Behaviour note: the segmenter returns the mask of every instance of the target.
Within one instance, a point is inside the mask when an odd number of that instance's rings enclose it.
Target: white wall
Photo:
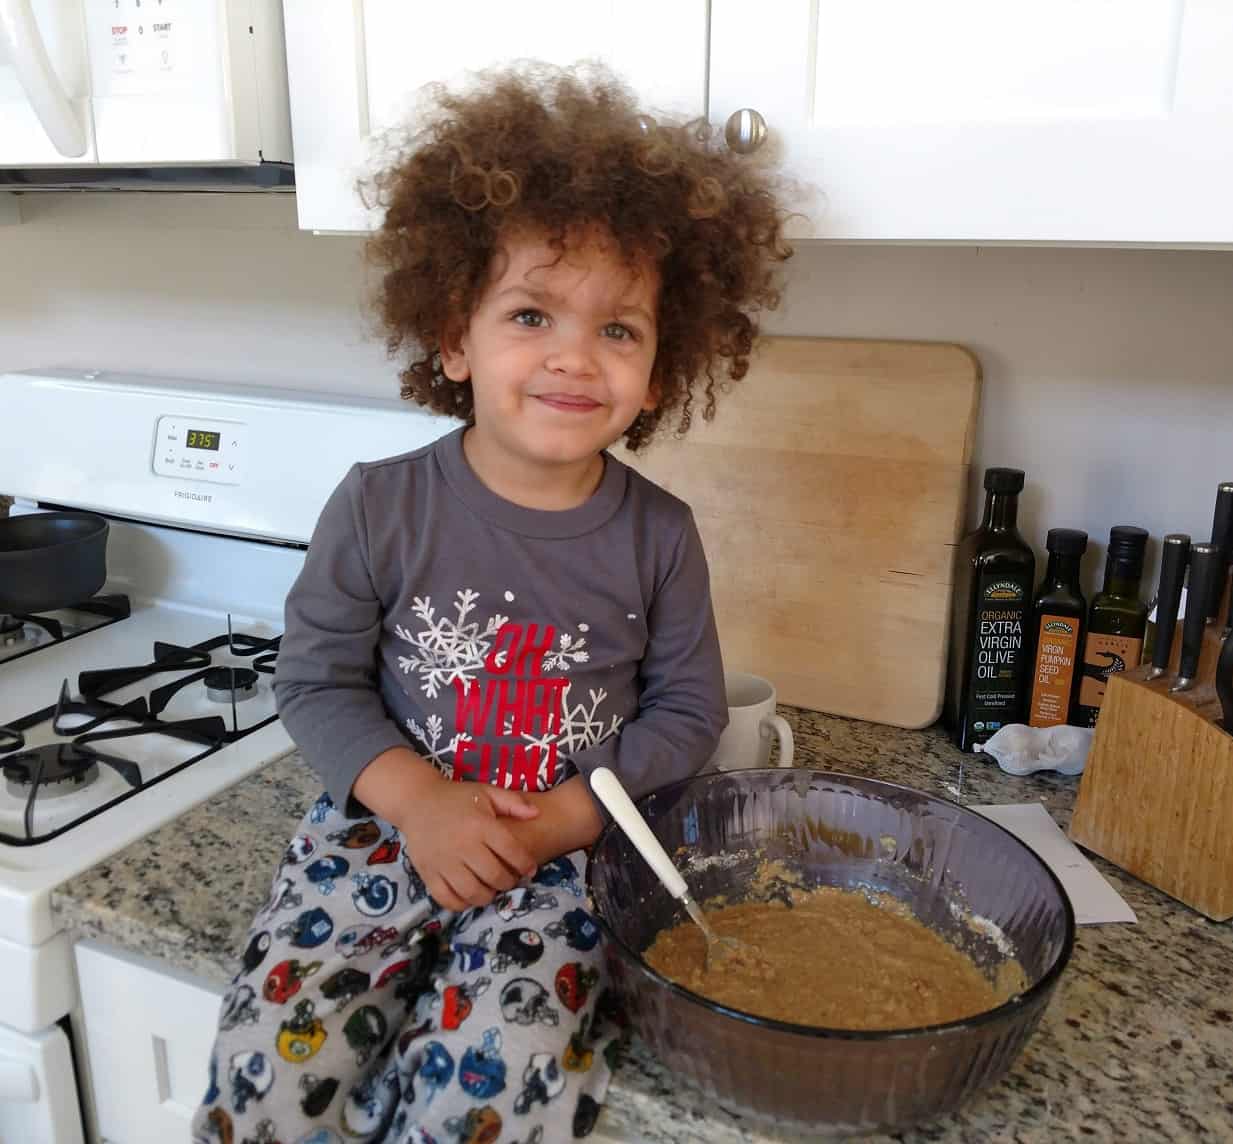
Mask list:
[[[1176,529],[1207,537],[1216,483],[1233,477],[1233,252],[849,246],[809,245],[793,259],[786,307],[767,324],[768,333],[948,340],[967,344],[981,360],[985,379],[973,487],[984,464],[1009,464],[1028,470],[1022,527],[1038,547],[1052,524],[1085,528],[1100,542],[1114,522],[1139,523],[1158,536]],[[362,243],[357,239],[312,237],[297,230],[290,196],[56,195],[22,196],[22,225],[0,227],[0,370],[56,364],[86,365],[369,394],[396,394],[395,371],[364,317]],[[1089,556],[1089,577],[1098,574],[1100,558]]]

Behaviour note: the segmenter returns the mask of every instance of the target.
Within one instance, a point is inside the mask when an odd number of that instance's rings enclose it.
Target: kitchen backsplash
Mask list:
[[[1158,536],[1179,529],[1206,536],[1215,485],[1233,476],[1227,429],[1233,422],[1233,321],[1233,252],[1026,248],[810,245],[801,247],[791,264],[786,306],[765,323],[768,333],[957,341],[974,350],[983,366],[984,387],[973,469],[972,515],[979,510],[975,484],[989,463],[1027,470],[1020,525],[1040,553],[1048,526],[1085,528],[1095,541],[1084,565],[1089,588],[1103,565],[1103,539],[1112,523],[1136,522]],[[395,393],[394,371],[364,314],[365,271],[360,239],[316,236],[298,231],[291,196],[53,195],[22,197],[23,224],[0,229],[0,343],[0,370],[57,364],[86,365],[363,394]]]

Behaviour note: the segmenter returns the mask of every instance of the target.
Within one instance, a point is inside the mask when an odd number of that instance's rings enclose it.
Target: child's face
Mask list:
[[[495,254],[488,283],[464,332],[441,348],[443,371],[451,380],[472,382],[476,437],[488,457],[532,465],[575,465],[593,460],[599,452],[619,439],[641,410],[655,408],[649,383],[655,358],[658,276],[653,267],[630,268],[610,244],[597,237],[556,250],[543,238],[524,236],[507,239]]]

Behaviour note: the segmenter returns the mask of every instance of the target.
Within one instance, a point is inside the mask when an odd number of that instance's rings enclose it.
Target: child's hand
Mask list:
[[[455,910],[488,905],[498,893],[512,889],[522,877],[532,874],[538,866],[533,854],[502,819],[532,819],[540,812],[524,794],[475,782],[459,783],[443,781],[430,785],[396,824],[403,835],[406,853],[434,899],[444,907]]]

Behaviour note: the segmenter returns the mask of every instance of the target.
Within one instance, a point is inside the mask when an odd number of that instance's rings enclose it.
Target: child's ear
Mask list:
[[[470,380],[470,370],[468,357],[463,344],[462,332],[454,327],[444,332],[439,343],[439,350],[442,366],[442,371],[449,380],[460,383]]]
[[[641,409],[648,412],[655,410],[659,403],[661,396],[661,388],[657,379],[652,378],[646,394]]]

